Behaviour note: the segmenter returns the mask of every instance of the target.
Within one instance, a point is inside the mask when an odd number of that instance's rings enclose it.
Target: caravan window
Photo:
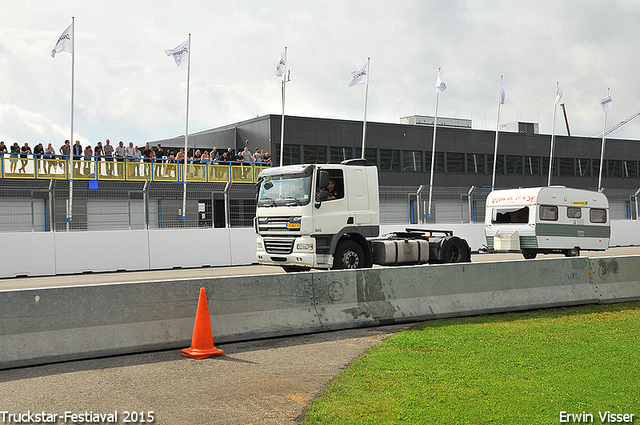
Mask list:
[[[528,223],[529,213],[529,207],[523,207],[521,208],[497,208],[493,209],[492,218],[492,224],[524,223]]]
[[[590,222],[595,223],[606,223],[607,219],[607,213],[605,209],[590,209]]]
[[[547,206],[541,205],[539,209],[540,210],[539,214],[540,220],[551,221],[557,221],[558,219],[558,207],[556,206]]]
[[[573,218],[577,219],[581,218],[581,208],[575,207],[567,207],[567,217],[569,218]]]

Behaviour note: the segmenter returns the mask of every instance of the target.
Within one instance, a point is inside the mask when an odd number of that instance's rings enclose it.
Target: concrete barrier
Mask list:
[[[253,228],[203,228],[199,229],[165,229],[94,231],[2,233],[3,246],[9,248],[13,257],[20,260],[0,262],[0,278],[20,276],[39,276],[122,270],[152,270],[176,267],[188,267],[242,265],[256,263],[255,250],[256,235]],[[381,234],[412,228],[451,230],[457,235],[468,241],[472,251],[476,251],[486,245],[484,223],[446,224],[439,223],[427,225],[381,225]],[[612,220],[610,246],[640,246],[640,221],[624,220]]]
[[[348,271],[332,271],[126,283],[73,287],[0,291],[0,369],[61,361],[146,351],[189,347],[192,333],[200,287],[206,288],[214,339],[217,343],[392,323],[419,321],[437,318],[592,303],[626,301],[640,299],[640,256],[591,259],[585,257],[379,268]]]

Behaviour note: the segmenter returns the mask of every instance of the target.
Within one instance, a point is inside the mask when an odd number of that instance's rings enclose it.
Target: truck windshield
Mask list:
[[[288,175],[282,176],[270,176],[261,181],[258,198],[258,207],[291,206],[302,205],[306,205],[310,202],[311,194],[311,180],[312,176]]]

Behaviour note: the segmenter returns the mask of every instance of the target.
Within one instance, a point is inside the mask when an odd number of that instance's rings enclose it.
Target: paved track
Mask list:
[[[243,266],[179,269],[128,272],[96,273],[35,277],[10,278],[0,279],[0,291],[4,290],[34,288],[58,287],[81,285],[119,283],[162,280],[185,279],[204,277],[213,277],[262,274],[283,273],[281,267],[256,265]],[[640,255],[640,247],[617,247],[604,251],[591,251],[583,252],[582,255],[594,258],[608,256]],[[523,260],[522,254],[472,254],[472,262],[515,260]],[[565,256],[558,254],[539,255],[537,259],[550,258],[560,258]]]

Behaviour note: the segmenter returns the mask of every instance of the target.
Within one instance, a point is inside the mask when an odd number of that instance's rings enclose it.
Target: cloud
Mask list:
[[[274,75],[279,53],[287,46],[291,81],[287,85],[286,114],[359,120],[363,117],[364,87],[347,88],[350,73],[371,58],[368,121],[399,122],[400,116],[415,114],[433,115],[435,95],[434,86],[439,66],[448,89],[440,98],[439,115],[473,119],[473,128],[494,129],[500,75],[504,75],[507,100],[501,111],[502,121],[536,121],[542,133],[550,133],[556,82],[562,86],[572,134],[588,136],[602,130],[602,111],[598,103],[610,86],[614,103],[607,122],[613,125],[636,113],[640,82],[637,78],[638,59],[633,55],[639,34],[640,6],[630,0],[603,3],[594,1],[484,2],[471,0],[441,1],[285,1],[259,2],[186,1],[179,4],[163,0],[151,4],[121,0],[88,2],[72,1],[57,2],[8,0],[0,11],[0,72],[3,76],[0,136],[17,140],[32,137],[57,143],[66,137],[70,126],[71,54],[62,53],[51,59],[49,53],[61,31],[76,17],[74,131],[83,139],[94,143],[107,137],[142,142],[183,134],[185,125],[187,68],[178,66],[163,53],[192,35],[189,128],[193,132],[233,123],[259,115],[281,114],[281,80]],[[633,139],[640,130],[640,122],[631,121],[610,136]]]

